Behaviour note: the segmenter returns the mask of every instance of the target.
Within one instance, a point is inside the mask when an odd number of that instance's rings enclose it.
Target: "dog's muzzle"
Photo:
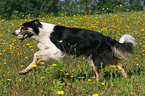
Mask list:
[[[19,36],[17,35],[16,35],[15,30],[12,34],[16,36]]]

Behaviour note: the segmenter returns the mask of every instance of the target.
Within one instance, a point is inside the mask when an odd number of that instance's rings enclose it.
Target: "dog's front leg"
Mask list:
[[[40,62],[36,62],[39,61],[39,57],[38,59],[39,55],[43,52],[41,51],[39,51],[35,53],[33,59],[32,63],[25,69],[21,71],[18,72],[21,74],[28,72],[31,68],[32,70],[32,65],[35,65]]]
[[[63,55],[60,50],[46,49],[48,50],[39,51],[34,54],[34,57],[32,63],[25,69],[21,71],[18,72],[21,74],[23,74],[27,72],[33,68],[32,65],[37,65],[35,64],[39,63],[40,60],[50,60],[48,59],[58,60],[63,57]]]
[[[47,54],[47,50],[43,50],[45,51],[39,51],[34,54],[33,60],[31,64],[25,69],[21,71],[18,72],[21,74],[23,74],[27,72],[34,67],[31,65],[37,65],[35,64],[39,63],[40,60],[43,60],[43,55],[46,54]]]

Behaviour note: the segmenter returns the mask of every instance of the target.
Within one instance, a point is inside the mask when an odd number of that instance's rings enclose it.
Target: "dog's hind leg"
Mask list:
[[[98,69],[94,64],[93,62],[93,67],[96,75],[96,79],[98,83],[99,81],[99,76]]]
[[[92,61],[89,57],[88,63],[89,61],[90,65],[93,65],[93,69],[94,69],[96,75],[96,79],[98,83],[99,81],[99,75],[97,66],[94,64],[93,59]]]
[[[126,79],[128,77],[127,73],[126,73],[124,68],[122,67],[123,65],[122,64],[118,62],[117,64],[119,64],[117,66],[118,68],[124,76]]]

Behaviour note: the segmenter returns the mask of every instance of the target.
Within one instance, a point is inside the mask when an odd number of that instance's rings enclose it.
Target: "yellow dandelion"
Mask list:
[[[104,86],[105,84],[106,83],[102,83],[100,84]]]
[[[75,76],[70,76],[71,78]]]
[[[88,81],[91,81],[91,79],[88,79]]]
[[[64,40],[60,40],[59,43],[62,43],[63,41]]]
[[[117,66],[113,65],[108,66],[111,68],[115,68]]]
[[[82,89],[85,91],[87,89]]]
[[[121,3],[119,6],[122,7],[123,7]]]
[[[41,79],[45,78],[46,77],[41,77]]]
[[[25,65],[21,65],[22,69],[24,66]]]
[[[39,62],[39,64],[46,64],[43,62]]]
[[[62,89],[61,91],[57,91],[57,94],[62,95],[64,94],[64,91]]]
[[[94,94],[91,96],[100,96],[98,94]]]
[[[64,83],[59,84],[62,85],[64,85]]]
[[[57,64],[52,64],[52,66],[57,66]]]
[[[9,81],[11,81],[11,79],[6,79]]]
[[[29,58],[27,57],[26,55],[25,59]]]
[[[26,45],[30,45],[28,42]]]
[[[76,69],[72,70],[74,73],[75,70]]]
[[[37,65],[31,65],[31,67],[37,67]]]
[[[76,61],[79,63],[81,63],[81,61]]]
[[[3,54],[1,53],[0,53],[1,56]]]
[[[66,75],[69,75],[67,72]]]
[[[21,82],[21,79],[19,79],[19,82]]]
[[[58,25],[61,25],[60,21],[59,23],[58,21]]]

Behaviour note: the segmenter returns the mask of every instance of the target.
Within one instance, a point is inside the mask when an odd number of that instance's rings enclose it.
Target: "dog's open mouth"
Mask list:
[[[20,36],[20,41],[22,42],[33,36],[34,34],[27,32],[26,32],[21,35]]]

